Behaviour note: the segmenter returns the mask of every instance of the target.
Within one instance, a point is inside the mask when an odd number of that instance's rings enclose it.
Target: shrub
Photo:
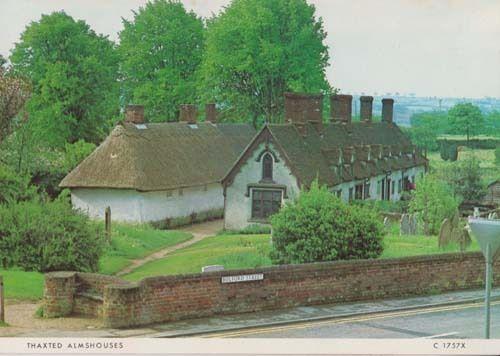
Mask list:
[[[23,200],[28,200],[36,195],[36,188],[29,185],[29,177],[20,176],[8,167],[0,164],[0,204],[2,203],[13,202]]]
[[[500,165],[500,145],[498,145],[495,149],[494,153],[495,155],[495,161],[496,165]]]
[[[309,191],[302,192],[296,202],[287,205],[271,218],[273,230],[273,248],[271,252],[271,257],[274,263],[284,264],[291,263],[304,263],[322,261],[373,258],[380,256],[383,250],[382,240],[383,236],[383,228],[379,218],[375,212],[363,207],[346,204],[332,194],[324,187],[319,187],[318,183],[313,183]]]
[[[466,201],[480,201],[486,193],[486,187],[482,180],[482,178],[479,160],[473,156],[458,162],[452,167],[451,174],[451,182],[454,188],[454,193]]]
[[[95,225],[84,215],[71,209],[70,205],[61,199],[51,202],[30,201],[0,205],[0,260],[4,268],[17,266],[29,271],[36,271],[43,272],[59,270],[98,271],[98,261],[102,251],[104,238],[99,228]]]
[[[438,233],[442,222],[444,218],[451,218],[457,210],[459,205],[459,201],[454,195],[452,189],[449,184],[439,179],[435,176],[428,174],[418,182],[415,189],[412,194],[412,199],[410,202],[410,211],[417,214],[419,220],[423,223],[424,229],[424,234],[429,235],[434,235]]]

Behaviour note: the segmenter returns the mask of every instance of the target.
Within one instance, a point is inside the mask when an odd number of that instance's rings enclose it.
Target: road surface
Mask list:
[[[238,331],[232,331],[208,334],[203,337],[272,338],[455,338],[483,338],[484,332],[484,314],[482,302],[457,305],[436,307],[405,311],[373,314],[314,322],[309,322],[273,327],[264,327]],[[500,300],[491,304],[491,338],[500,338]]]

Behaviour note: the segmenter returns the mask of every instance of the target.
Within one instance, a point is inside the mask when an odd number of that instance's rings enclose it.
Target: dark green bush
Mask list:
[[[301,194],[296,202],[287,205],[271,218],[273,230],[273,247],[271,253],[271,258],[274,263],[283,264],[355,259],[375,258],[381,255],[383,248],[383,227],[380,219],[375,212],[363,207],[345,204],[323,187],[319,187],[317,183],[313,183],[310,190]]]
[[[104,238],[101,230],[84,215],[71,209],[71,206],[61,199],[51,202],[29,201],[0,205],[0,260],[4,268],[15,266],[31,271],[38,271],[43,272],[60,270],[97,271],[99,258],[102,252]]]
[[[496,165],[500,165],[500,145],[496,147],[495,152],[495,161]]]

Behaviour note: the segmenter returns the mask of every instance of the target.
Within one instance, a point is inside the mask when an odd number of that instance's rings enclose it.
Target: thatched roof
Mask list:
[[[294,124],[270,124],[265,126],[246,149],[255,149],[260,142],[268,140],[274,143],[284,156],[286,163],[301,185],[309,186],[317,177],[321,184],[332,186],[348,181],[368,178],[392,171],[425,165],[427,161],[423,156],[412,144],[406,135],[394,123],[380,122],[353,122],[348,124],[338,123],[328,123],[319,131],[311,124],[307,124],[299,129]],[[244,152],[226,176],[224,181],[230,183],[238,168],[249,155]]]
[[[192,125],[182,122],[175,123],[155,123],[140,125],[125,123],[117,125],[103,143],[88,157],[62,180],[60,187],[75,188],[79,187],[92,188],[112,188],[135,189],[141,191],[151,191],[203,185],[220,181],[255,134],[254,128],[246,124],[223,124],[201,123]]]

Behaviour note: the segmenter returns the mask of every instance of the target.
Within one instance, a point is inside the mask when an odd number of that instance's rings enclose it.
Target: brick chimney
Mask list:
[[[207,103],[205,106],[205,121],[208,122],[215,124],[217,123],[217,114],[216,107],[215,103]]]
[[[290,93],[285,93],[285,122],[301,125],[301,124],[312,123],[317,129],[322,127],[323,96],[322,94],[314,95],[310,94]]]
[[[339,122],[350,123],[352,119],[352,95],[339,94],[330,96],[331,122]]]
[[[360,99],[360,120],[364,122],[371,122],[372,120],[372,111],[373,97],[371,96],[361,96]]]
[[[385,98],[383,99],[382,100],[382,121],[385,122],[392,123],[393,121],[393,110],[394,100],[389,98]]]
[[[195,124],[197,120],[197,109],[196,105],[190,104],[182,104],[180,106],[179,121],[181,122],[185,122],[189,124]]]
[[[127,123],[140,124],[144,123],[144,106],[140,105],[136,105],[130,104],[126,106],[125,113],[125,122]]]

